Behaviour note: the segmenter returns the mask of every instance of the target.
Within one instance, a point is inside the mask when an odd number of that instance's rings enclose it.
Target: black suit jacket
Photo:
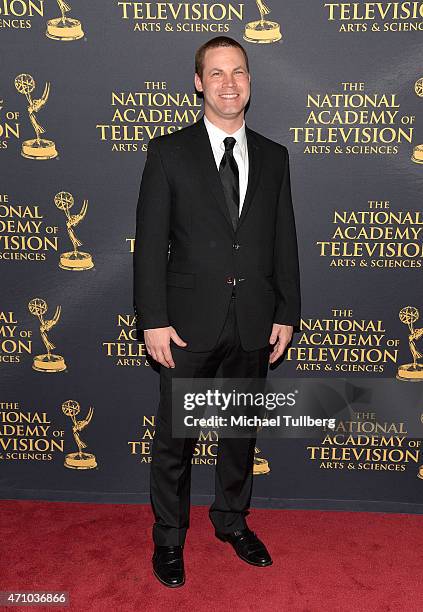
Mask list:
[[[235,278],[236,282],[236,314],[242,346],[247,351],[267,346],[273,323],[298,325],[300,314],[299,270],[295,224],[291,197],[288,152],[286,148],[246,127],[249,162],[248,187],[235,233],[204,121],[202,116],[199,121],[181,130],[150,140],[142,178],[137,209],[134,255],[134,307],[138,329],[142,330],[172,325],[187,344],[187,351],[207,351],[214,347],[224,324]]]

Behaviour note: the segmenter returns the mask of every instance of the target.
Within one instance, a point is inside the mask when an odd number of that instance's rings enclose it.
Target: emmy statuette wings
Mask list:
[[[28,308],[31,314],[38,317],[40,324],[40,335],[48,353],[34,356],[32,366],[34,370],[42,372],[59,372],[67,369],[63,356],[51,353],[52,349],[56,348],[54,344],[50,341],[47,334],[57,323],[60,317],[61,311],[61,306],[57,306],[55,313],[52,319],[48,320],[44,320],[43,315],[47,312],[48,308],[47,302],[43,299],[39,298],[33,298],[28,304]]]
[[[39,160],[46,160],[56,158],[58,154],[54,141],[42,138],[41,135],[46,131],[38,121],[37,114],[45,105],[48,99],[50,91],[50,82],[46,83],[42,96],[38,99],[32,99],[31,94],[34,90],[36,86],[34,78],[28,74],[19,74],[15,79],[14,83],[17,91],[26,97],[28,104],[27,108],[30,120],[36,134],[36,138],[23,141],[21,148],[21,154],[24,158]]]
[[[396,376],[397,380],[412,382],[423,382],[423,364],[418,361],[423,355],[418,349],[416,343],[423,338],[423,327],[419,328],[414,328],[414,324],[419,318],[419,312],[417,308],[412,306],[405,306],[399,313],[399,317],[402,323],[408,325],[410,331],[408,338],[410,351],[414,361],[411,363],[400,365]]]
[[[74,204],[74,198],[71,193],[62,191],[56,194],[54,198],[54,202],[56,207],[64,212],[66,217],[66,226],[70,240],[73,246],[73,251],[65,252],[60,255],[59,267],[66,270],[77,271],[82,271],[90,269],[94,267],[93,259],[90,253],[79,251],[78,247],[82,245],[82,241],[77,238],[74,228],[85,218],[88,208],[88,200],[84,200],[79,213],[75,214],[70,214],[70,210]]]
[[[96,468],[97,466],[96,458],[94,454],[85,452],[81,449],[87,448],[87,444],[80,437],[79,433],[88,426],[92,419],[94,411],[92,407],[89,408],[87,415],[85,419],[78,420],[75,418],[80,412],[80,405],[77,401],[69,399],[62,404],[62,411],[64,414],[72,419],[72,430],[75,441],[78,447],[78,452],[70,453],[65,456],[64,465],[69,468],[83,470]]]

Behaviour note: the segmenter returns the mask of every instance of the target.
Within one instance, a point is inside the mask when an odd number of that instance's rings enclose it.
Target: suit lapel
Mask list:
[[[191,127],[195,128],[194,133],[194,141],[190,149],[195,163],[199,168],[204,180],[204,194],[211,193],[219,205],[224,215],[232,230],[233,230],[232,224],[222,185],[215,161],[206,126],[202,118]]]
[[[261,161],[260,150],[258,145],[251,130],[246,125],[246,132],[248,152],[249,166],[247,190],[245,196],[239,220],[238,219],[237,231],[244,220],[253,199],[254,194],[258,185],[261,168]]]
[[[191,150],[193,154],[193,158],[204,178],[206,194],[208,189],[212,194],[219,205],[230,227],[234,232],[233,227],[219,174],[214,157],[206,126],[203,117],[193,125],[194,130],[193,134],[195,143]],[[238,230],[246,215],[251,204],[258,182],[261,164],[258,145],[251,130],[246,126],[246,132],[249,162],[248,185],[241,213],[237,226]]]

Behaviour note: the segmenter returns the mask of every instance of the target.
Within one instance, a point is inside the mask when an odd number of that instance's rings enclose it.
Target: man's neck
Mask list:
[[[244,113],[240,114],[240,115],[233,119],[229,119],[225,120],[205,110],[204,113],[208,120],[214,125],[228,134],[234,133],[241,128],[244,122]]]

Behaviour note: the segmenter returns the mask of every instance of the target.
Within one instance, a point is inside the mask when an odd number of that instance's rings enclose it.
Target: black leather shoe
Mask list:
[[[246,527],[245,529],[232,532],[227,534],[225,533],[215,532],[216,537],[221,540],[230,543],[233,547],[237,555],[244,561],[250,564],[261,567],[272,565],[273,562],[265,546],[252,530]]]
[[[159,581],[166,586],[175,588],[182,586],[185,582],[185,578],[183,556],[183,548],[181,545],[177,546],[161,546],[155,545],[154,553],[152,558],[153,564],[153,572]]]

